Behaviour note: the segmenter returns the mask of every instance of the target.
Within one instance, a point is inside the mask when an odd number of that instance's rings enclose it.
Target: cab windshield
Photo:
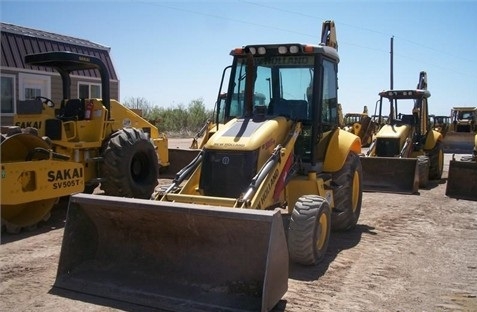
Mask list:
[[[311,102],[312,86],[314,72],[313,65],[313,56],[273,56],[264,57],[258,56],[254,58],[255,69],[254,94],[253,106],[264,106],[268,115],[283,115],[291,118],[300,119],[304,119],[308,118],[309,110],[309,103]],[[231,105],[234,106],[243,114],[245,89],[246,85],[246,74],[247,62],[245,58],[241,58],[237,60],[234,81],[234,87]],[[233,114],[233,107],[231,107],[231,114]]]

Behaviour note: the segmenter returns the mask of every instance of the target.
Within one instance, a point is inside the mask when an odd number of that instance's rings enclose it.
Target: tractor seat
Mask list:
[[[308,105],[307,101],[303,100],[290,100],[280,99],[274,103],[273,110],[274,115],[281,115],[289,118],[295,120],[302,120],[307,119],[307,115]]]
[[[85,108],[84,99],[71,99],[67,100],[63,100],[66,102],[64,102],[60,111],[60,116],[56,116],[63,121],[72,121],[83,120],[84,118]]]
[[[397,125],[409,125],[413,126],[415,125],[414,118],[414,117],[415,116],[406,114],[407,115],[402,114],[400,119],[395,120]]]

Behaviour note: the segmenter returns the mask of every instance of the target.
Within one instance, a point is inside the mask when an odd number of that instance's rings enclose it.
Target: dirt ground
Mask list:
[[[332,233],[328,252],[324,261],[316,267],[302,267],[291,265],[289,276],[289,289],[274,310],[296,312],[319,311],[477,311],[477,202],[452,199],[445,196],[448,163],[450,155],[446,154],[445,170],[441,181],[432,181],[427,189],[421,189],[418,195],[403,195],[379,193],[364,193],[361,216],[357,226],[353,231],[345,233]],[[86,296],[78,301],[53,293],[52,288],[55,278],[63,233],[66,210],[64,205],[54,209],[50,220],[42,224],[35,230],[14,235],[2,234],[0,249],[0,311],[143,311],[144,308]]]

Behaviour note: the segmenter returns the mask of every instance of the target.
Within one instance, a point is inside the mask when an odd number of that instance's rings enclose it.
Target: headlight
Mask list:
[[[294,54],[299,52],[299,47],[297,46],[291,46],[290,49],[290,53]]]
[[[278,49],[278,53],[281,54],[286,54],[288,52],[288,48],[285,46],[279,46]]]

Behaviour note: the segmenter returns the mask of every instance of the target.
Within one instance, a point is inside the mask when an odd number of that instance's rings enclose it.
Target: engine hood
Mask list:
[[[204,146],[205,149],[234,150],[247,150],[268,149],[273,150],[278,143],[283,143],[284,139],[292,125],[292,121],[288,120],[284,117],[276,117],[272,119],[257,121],[251,118],[244,118],[234,119],[229,122],[212,136]]]
[[[402,139],[408,137],[411,127],[408,125],[384,125],[378,133],[376,138],[393,138],[398,139],[398,138]]]

